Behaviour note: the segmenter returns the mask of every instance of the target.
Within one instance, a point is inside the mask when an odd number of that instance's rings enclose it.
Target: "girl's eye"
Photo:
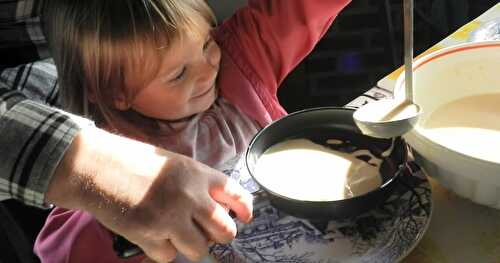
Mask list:
[[[182,79],[183,75],[184,76],[186,69],[186,67],[183,67],[182,71],[176,76],[172,79],[172,81],[176,81]]]
[[[210,38],[204,43],[203,48],[204,51],[207,50],[210,45],[213,41],[213,40],[214,39]]]

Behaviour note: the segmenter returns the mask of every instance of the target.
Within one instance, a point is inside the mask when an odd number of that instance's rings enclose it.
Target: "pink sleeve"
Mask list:
[[[276,94],[277,88],[284,79],[303,58],[310,52],[325,33],[338,13],[348,4],[351,0],[250,0],[247,7],[240,10],[232,17],[223,23],[218,30],[219,39],[223,39],[220,47],[227,51],[233,60],[241,67],[247,67],[247,74],[252,74],[251,78],[256,77],[262,82],[262,86],[272,94]]]
[[[126,260],[118,258],[115,254],[112,248],[112,239],[109,231],[103,227],[89,214],[85,212],[76,210],[70,210],[59,208],[55,208],[50,214],[36,240],[34,250],[43,263],[59,263],[66,262],[79,263],[90,262],[94,263],[103,262],[111,263],[115,262],[128,263],[139,262],[144,258],[141,256],[134,257]]]

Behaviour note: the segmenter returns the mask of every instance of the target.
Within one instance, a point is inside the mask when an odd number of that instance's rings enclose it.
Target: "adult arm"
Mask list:
[[[4,86],[0,90],[0,195],[4,198],[15,198],[27,204],[42,207],[52,204],[62,207],[85,210],[95,216],[102,224],[140,246],[149,256],[160,261],[172,258],[177,250],[194,260],[207,253],[207,238],[223,243],[233,239],[237,231],[234,222],[218,203],[227,204],[238,216],[240,220],[247,222],[251,217],[251,197],[235,182],[228,180],[226,176],[191,159],[145,144],[105,132],[94,127],[86,120],[43,105],[27,99],[23,94]]]

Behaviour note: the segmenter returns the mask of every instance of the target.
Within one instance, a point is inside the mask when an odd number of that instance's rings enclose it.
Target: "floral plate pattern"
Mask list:
[[[354,218],[342,220],[326,221],[311,221],[290,216],[278,210],[272,206],[266,193],[260,190],[254,193],[254,220],[248,224],[238,224],[238,234],[234,241],[228,245],[215,245],[211,247],[210,252],[220,263],[260,262],[313,263],[334,263],[339,262],[346,263],[355,262],[386,263],[397,262],[409,254],[420,240],[427,229],[431,218],[432,209],[431,188],[426,176],[415,163],[410,163],[411,172],[401,176],[396,188],[390,197],[379,207]],[[243,186],[252,192],[256,191],[256,186],[246,178],[243,183],[241,178],[234,178],[240,180]]]

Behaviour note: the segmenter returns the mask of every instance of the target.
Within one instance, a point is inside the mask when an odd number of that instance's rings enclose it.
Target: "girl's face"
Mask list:
[[[171,46],[166,51],[158,74],[147,85],[139,90],[129,106],[136,111],[146,116],[157,119],[166,120],[176,120],[202,112],[208,109],[215,101],[217,94],[215,86],[216,78],[219,68],[221,53],[220,48],[210,35],[211,28],[207,23],[202,26],[201,34],[185,34],[180,38],[173,42]]]

